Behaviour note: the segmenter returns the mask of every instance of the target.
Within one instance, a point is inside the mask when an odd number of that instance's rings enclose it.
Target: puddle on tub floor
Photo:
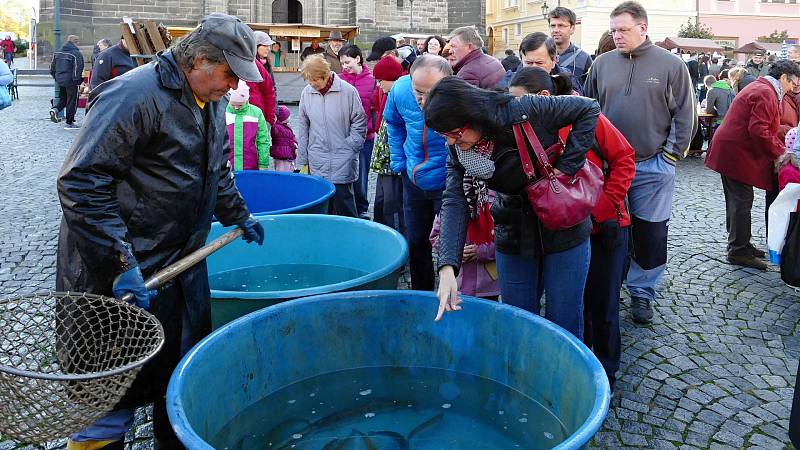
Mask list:
[[[483,378],[447,370],[423,368],[372,367],[333,372],[295,383],[260,400],[237,415],[210,441],[214,448],[229,450],[260,450],[283,449],[308,450],[357,450],[510,449],[550,449],[566,438],[566,430],[559,420],[539,403],[524,394],[505,385]]]
[[[215,290],[249,292],[261,292],[293,290],[334,284],[364,276],[367,272],[352,268],[333,265],[298,264],[283,264],[258,266],[236,269],[209,275],[210,288]]]

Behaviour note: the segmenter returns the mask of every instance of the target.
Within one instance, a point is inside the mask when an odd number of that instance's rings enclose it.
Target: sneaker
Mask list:
[[[648,324],[652,321],[653,315],[653,310],[649,299],[640,297],[631,297],[631,314],[634,322],[641,324]]]
[[[63,128],[66,130],[76,130],[80,129],[80,125],[79,125],[75,123],[69,123]]]
[[[727,259],[729,263],[746,267],[749,267],[761,270],[767,270],[768,267],[767,264],[762,261],[755,256],[746,248],[744,252],[738,254],[733,252],[729,253]]]
[[[55,108],[51,108],[49,112],[50,116],[50,120],[55,123],[57,123],[60,121],[60,117],[58,116],[58,112]]]
[[[749,249],[751,254],[757,258],[764,258],[766,255],[766,253],[756,247],[751,243],[749,243],[747,248]]]

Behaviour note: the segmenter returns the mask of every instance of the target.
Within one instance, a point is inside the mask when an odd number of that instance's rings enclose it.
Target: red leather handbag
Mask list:
[[[530,181],[525,188],[529,201],[542,225],[549,230],[563,230],[579,224],[589,217],[598,199],[603,186],[603,178],[602,171],[588,159],[580,170],[574,175],[563,174],[555,175],[554,170],[530,123],[526,121],[520,124],[514,124],[513,129],[524,171]],[[537,167],[542,177],[537,177],[527,148],[532,148],[537,157]]]

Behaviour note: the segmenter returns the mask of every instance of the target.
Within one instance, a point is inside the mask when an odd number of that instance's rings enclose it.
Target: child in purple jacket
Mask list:
[[[297,144],[295,136],[288,122],[291,114],[290,110],[285,105],[280,105],[277,109],[277,119],[275,125],[271,128],[272,138],[272,144],[269,155],[273,158],[275,171],[284,172],[294,172],[296,155]]]
[[[492,236],[491,241],[475,245],[468,237],[464,248],[464,258],[457,279],[460,292],[465,295],[497,300],[500,294],[495,258],[495,246]],[[437,213],[430,236],[430,240],[433,248],[437,250],[440,230],[440,217]],[[487,189],[485,199],[486,207],[490,206],[495,196],[494,192]]]

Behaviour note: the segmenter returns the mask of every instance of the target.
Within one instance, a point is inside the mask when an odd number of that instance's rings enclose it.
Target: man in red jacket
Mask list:
[[[459,27],[451,33],[450,45],[453,53],[457,59],[457,63],[452,67],[455,74],[469,83],[484,89],[490,89],[495,88],[505,75],[505,71],[500,61],[482,52],[483,40],[473,26]]]
[[[726,204],[726,227],[729,235],[727,248],[728,252],[727,258],[730,263],[765,270],[768,266],[758,258],[764,257],[764,252],[756,248],[751,242],[751,212],[753,200],[753,187],[770,190],[772,186],[773,162],[785,151],[784,144],[778,137],[780,122],[780,103],[784,94],[800,83],[800,65],[792,61],[782,60],[771,65],[767,76],[759,78],[736,96],[722,124],[715,134],[707,154],[706,166],[721,174]]]

